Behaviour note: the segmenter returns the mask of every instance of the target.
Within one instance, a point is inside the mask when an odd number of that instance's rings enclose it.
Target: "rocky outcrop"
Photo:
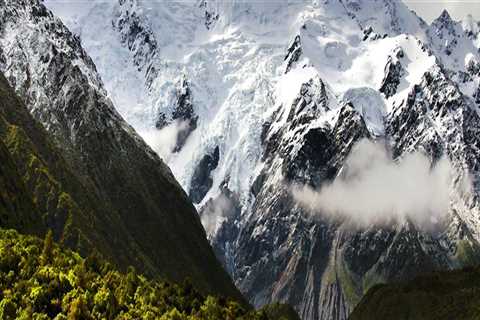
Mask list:
[[[217,168],[220,156],[219,148],[217,145],[211,154],[210,152],[203,157],[195,168],[192,178],[189,194],[190,197],[194,203],[200,203],[210,189],[213,183],[212,172],[214,170]]]
[[[200,3],[200,8],[204,9],[205,16],[205,20],[204,24],[207,29],[209,29],[213,28],[216,22],[219,18],[220,17],[219,15],[214,8],[211,8],[210,3],[208,0],[202,0]]]
[[[404,55],[402,49],[398,49],[395,56],[389,56],[387,63],[385,67],[384,76],[379,91],[383,93],[387,99],[397,93],[397,89],[400,83],[402,77],[404,76],[405,72],[400,61],[400,60]]]
[[[148,88],[157,76],[158,72],[154,62],[159,51],[159,47],[155,36],[148,26],[142,20],[136,11],[136,1],[124,0],[119,0],[119,5],[116,9],[115,15],[112,20],[112,26],[117,30],[120,35],[122,44],[128,48],[132,54],[133,63],[138,70],[144,72],[147,85]]]
[[[435,31],[435,35],[441,40],[445,41],[445,45],[443,49],[445,54],[449,56],[457,45],[458,43],[458,35],[455,29],[455,23],[451,17],[447,10],[443,10],[440,16],[436,20],[432,22],[431,28]]]
[[[198,117],[195,113],[192,99],[190,86],[184,75],[176,86],[174,101],[172,107],[171,114],[160,113],[156,122],[156,128],[161,129],[175,122],[178,128],[176,135],[176,143],[172,152],[179,152],[185,144],[187,139],[197,126]]]
[[[287,53],[284,59],[286,65],[285,70],[285,74],[286,72],[287,74],[297,61],[298,62],[302,54],[302,50],[301,41],[300,35],[297,35],[294,39],[289,45],[287,51]]]

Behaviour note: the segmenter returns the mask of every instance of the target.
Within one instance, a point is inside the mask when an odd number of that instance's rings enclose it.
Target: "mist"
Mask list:
[[[299,204],[315,214],[333,217],[343,217],[357,225],[364,227],[373,224],[385,224],[401,222],[408,220],[420,227],[431,228],[443,221],[448,213],[453,171],[452,165],[447,158],[441,158],[432,166],[430,159],[420,152],[407,154],[398,161],[393,160],[384,145],[366,140],[362,140],[354,146],[337,178],[332,183],[322,186],[318,191],[305,186],[292,186],[292,194]]]
[[[220,194],[217,198],[213,199],[206,203],[204,207],[201,211],[201,222],[208,236],[209,235],[213,234],[216,230],[218,226],[220,226],[224,219],[231,215],[235,209],[234,205],[230,199],[223,194]]]
[[[177,144],[178,137],[181,132],[188,129],[188,121],[179,121],[177,120],[160,130],[154,129],[147,131],[139,132],[146,142],[163,160],[167,162],[171,156],[174,149]]]

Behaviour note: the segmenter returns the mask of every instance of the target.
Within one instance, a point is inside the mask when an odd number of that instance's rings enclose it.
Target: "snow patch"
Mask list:
[[[361,114],[370,133],[374,136],[384,136],[385,132],[384,122],[387,112],[385,102],[382,95],[376,90],[369,88],[356,88],[347,90],[343,95],[343,100],[351,102],[355,109]]]

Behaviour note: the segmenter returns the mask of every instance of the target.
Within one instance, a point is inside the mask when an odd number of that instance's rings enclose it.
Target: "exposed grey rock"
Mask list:
[[[134,8],[135,2],[127,0],[119,0],[119,4],[118,9],[112,21],[113,27],[118,30],[121,38],[121,42],[132,52],[133,63],[139,71],[144,71],[148,88],[152,82],[157,76],[158,72],[154,62],[160,48],[154,34],[150,29],[148,25],[144,24],[141,18],[139,17]]]
[[[209,29],[213,28],[216,22],[220,17],[219,14],[209,7],[209,1],[207,0],[202,0],[199,6],[205,10],[205,21],[204,23],[206,28]]]
[[[400,81],[404,74],[404,70],[402,67],[401,62],[397,58],[393,58],[390,56],[386,65],[385,68],[384,78],[383,79],[379,91],[386,95],[384,96],[388,98],[396,94]]]
[[[287,53],[284,59],[286,61],[286,65],[285,74],[286,72],[287,74],[297,61],[298,62],[302,54],[302,52],[301,39],[299,35],[297,35],[288,47],[287,52]]]
[[[315,121],[329,110],[335,101],[319,78],[304,84],[287,117],[288,121],[279,129],[271,124],[283,118],[280,113],[274,114],[270,125],[264,129],[264,168],[253,185],[252,191],[255,196],[250,215],[242,217],[241,224],[232,220],[224,223],[223,228],[236,227],[230,235],[223,231],[221,240],[212,240],[223,261],[235,261],[228,270],[234,277],[238,286],[256,306],[279,300],[293,304],[303,319],[345,319],[366,290],[376,283],[409,279],[421,271],[447,269],[480,262],[477,252],[480,246],[476,239],[474,226],[480,223],[466,220],[472,210],[478,212],[476,196],[468,195],[451,208],[449,221],[440,232],[434,233],[416,228],[411,222],[397,223],[387,227],[374,225],[366,229],[356,229],[348,220],[313,216],[294,201],[290,187],[292,183],[306,184],[317,188],[334,179],[338,174],[352,146],[362,138],[372,139],[361,115],[349,103],[341,106],[334,126],[314,126]],[[477,173],[480,137],[477,114],[470,105],[471,101],[463,95],[439,66],[424,76],[422,83],[414,88],[408,99],[394,111],[386,121],[386,139],[391,146],[395,159],[412,150],[422,150],[435,161],[445,154],[458,166]],[[441,123],[445,131],[433,130],[431,118]],[[463,255],[466,247],[471,248],[472,255]],[[282,181],[277,180],[277,171],[281,172]],[[228,243],[228,256],[223,245]],[[467,210],[462,204],[468,204]]]
[[[204,155],[196,167],[192,179],[189,194],[190,197],[194,203],[200,203],[210,189],[213,183],[213,180],[211,174],[214,169],[218,166],[220,155],[219,148],[220,147],[216,146],[212,153]]]
[[[157,129],[162,129],[173,122],[177,122],[179,129],[177,133],[176,142],[173,152],[178,152],[181,150],[192,131],[196,130],[198,117],[195,113],[192,101],[190,86],[185,77],[182,77],[180,81],[177,83],[175,95],[175,99],[172,112],[169,116],[163,113],[159,113],[156,125]]]

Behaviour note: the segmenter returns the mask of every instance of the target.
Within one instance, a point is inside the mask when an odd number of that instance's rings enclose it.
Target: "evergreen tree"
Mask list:
[[[158,319],[167,320],[276,320],[280,317],[267,317],[264,312],[247,311],[237,303],[224,299],[202,294],[188,280],[181,285],[173,284],[168,282],[148,280],[136,272],[134,268],[129,268],[126,274],[117,271],[99,257],[84,259],[74,252],[63,249],[54,243],[52,232],[48,232],[43,241],[33,236],[23,236],[13,231],[0,229],[0,290],[0,319],[18,319],[25,320],[35,319],[74,320],[105,319],[120,320],[137,319],[154,320]]]
[[[41,259],[43,265],[47,264],[52,262],[53,252],[53,242],[54,244],[53,238],[53,234],[52,230],[48,230],[45,237],[44,242]]]

